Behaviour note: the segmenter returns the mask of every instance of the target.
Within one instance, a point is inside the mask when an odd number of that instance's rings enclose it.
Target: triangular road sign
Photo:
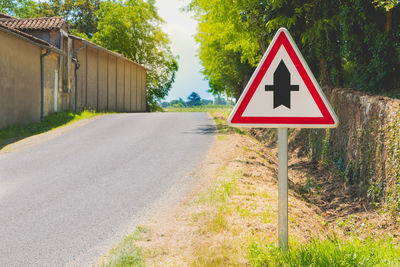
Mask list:
[[[329,128],[336,127],[338,123],[337,117],[289,33],[287,29],[281,28],[277,32],[259,64],[230,115],[228,121],[230,126],[282,128]]]

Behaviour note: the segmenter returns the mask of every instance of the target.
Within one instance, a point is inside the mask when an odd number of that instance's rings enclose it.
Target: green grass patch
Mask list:
[[[220,112],[229,115],[230,111],[234,108],[230,105],[200,105],[202,106],[184,107],[169,107],[165,109],[165,111],[170,112],[211,112],[209,113],[216,112]]]
[[[373,240],[371,237],[365,240],[361,240],[355,237],[348,240],[341,240],[335,237],[324,240],[320,240],[316,239],[306,244],[292,244],[289,251],[282,250],[274,244],[270,244],[266,246],[261,246],[256,243],[251,244],[249,248],[249,260],[252,266],[400,266],[400,249],[393,239],[381,240]]]
[[[106,113],[97,113],[93,111],[86,110],[81,112],[67,111],[55,113],[45,117],[43,121],[35,123],[31,123],[27,125],[10,127],[0,130],[0,150],[9,144],[20,140],[27,137],[46,132],[59,127],[64,126],[79,120],[91,118],[95,116],[102,115]]]
[[[240,171],[235,171],[231,172],[223,171],[222,175],[228,178],[222,179],[215,182],[211,187],[208,192],[207,200],[212,203],[220,202],[224,202],[229,198],[231,197],[235,190],[237,190],[237,186],[236,181],[242,176],[242,172]]]
[[[134,267],[132,266],[138,267],[145,266],[143,254],[141,249],[135,246],[135,241],[141,240],[144,233],[148,232],[148,229],[139,226],[134,233],[128,236],[116,247],[112,249],[107,257],[101,266],[106,267]]]

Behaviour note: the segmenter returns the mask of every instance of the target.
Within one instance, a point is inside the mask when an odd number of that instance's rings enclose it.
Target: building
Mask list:
[[[99,111],[138,112],[146,111],[146,68],[116,53],[81,38],[69,34],[69,25],[62,17],[19,19],[0,13],[0,128],[37,121],[51,113],[64,110],[76,110],[91,109]]]

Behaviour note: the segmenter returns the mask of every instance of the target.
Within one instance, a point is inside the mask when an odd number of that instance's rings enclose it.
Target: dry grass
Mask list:
[[[244,131],[234,131],[222,123],[226,120],[226,114],[214,112],[212,115],[217,122],[219,133],[205,160],[196,172],[198,184],[193,191],[184,201],[172,208],[164,209],[144,226],[149,229],[142,240],[136,241],[135,245],[141,248],[145,259],[146,266],[250,266],[249,257],[250,247],[261,246],[277,241],[277,152],[274,144],[261,143]],[[380,234],[390,231],[395,234],[397,230],[385,227],[383,222],[377,228],[371,223],[375,220],[386,221],[375,211],[362,211],[349,209],[356,200],[350,201],[349,192],[343,189],[336,192],[327,192],[332,188],[341,188],[342,183],[333,187],[320,182],[322,175],[332,175],[329,171],[320,166],[306,164],[306,158],[299,157],[293,150],[289,162],[289,177],[290,181],[289,200],[289,239],[298,243],[306,243],[314,238],[324,240],[333,230],[341,236],[370,234],[374,232]],[[324,195],[334,196],[330,204]],[[333,176],[329,179],[334,182]]]
[[[248,266],[248,248],[252,242],[256,241],[260,243],[273,242],[277,237],[277,174],[275,150],[267,148],[251,137],[237,133],[221,126],[216,140],[198,177],[199,183],[198,189],[181,204],[166,214],[154,217],[146,226],[150,230],[142,241],[137,241],[136,245],[142,248],[147,266]],[[291,204],[289,209],[291,236],[305,240],[323,233],[325,227],[321,224],[322,218],[314,212],[314,208],[300,200],[291,191],[289,199]],[[215,113],[212,115],[222,122],[226,117],[221,113]]]

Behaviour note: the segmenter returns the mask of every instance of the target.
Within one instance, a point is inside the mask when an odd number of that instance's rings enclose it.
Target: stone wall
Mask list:
[[[384,201],[390,209],[400,212],[400,100],[379,96],[373,96],[349,89],[333,89],[326,93],[339,118],[339,126],[335,129],[319,131],[319,136],[315,136],[315,130],[310,131],[308,145],[313,159],[322,159],[336,166],[348,183],[358,185],[360,193],[366,194],[371,201],[378,204]],[[312,139],[321,141],[313,142]]]
[[[300,156],[309,155],[309,160],[323,164],[333,170],[349,184],[356,188],[359,196],[367,197],[372,204],[382,205],[391,212],[400,213],[400,100],[379,96],[368,95],[352,89],[326,89],[324,91],[338,116],[340,125],[334,129],[290,129],[289,147],[290,153],[298,152]],[[257,139],[269,142],[276,140],[276,129],[253,129],[250,131]]]

